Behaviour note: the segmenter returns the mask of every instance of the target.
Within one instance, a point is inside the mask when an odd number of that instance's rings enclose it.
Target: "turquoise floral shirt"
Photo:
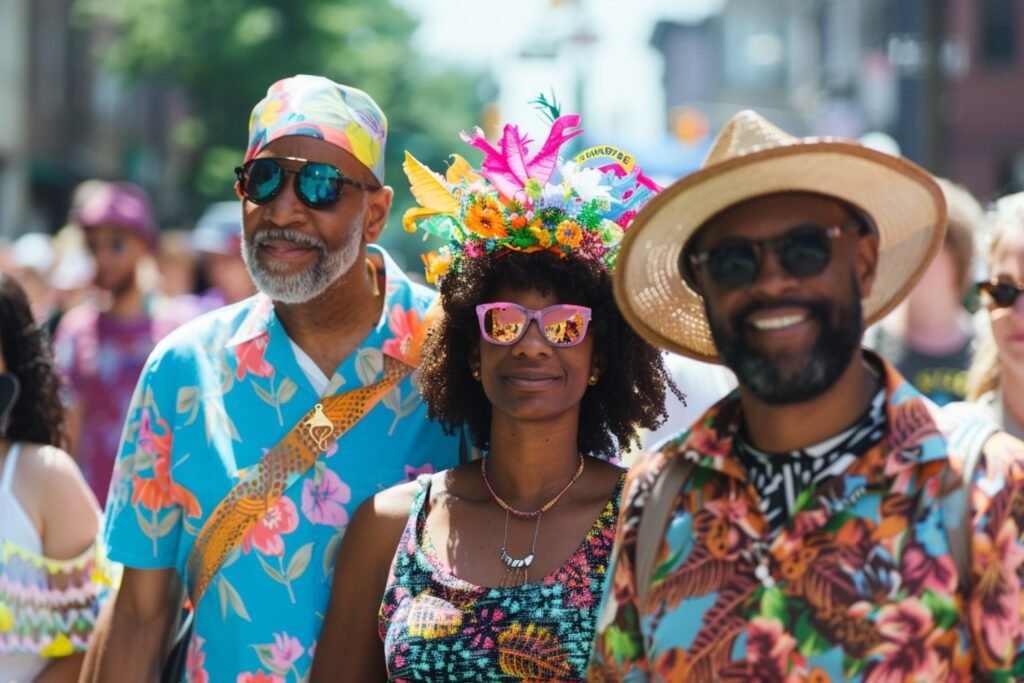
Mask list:
[[[960,520],[944,519],[942,499],[963,480],[946,472],[962,472],[963,455],[950,448],[951,420],[888,365],[885,369],[887,431],[885,437],[841,473],[800,494],[789,522],[776,533],[770,532],[756,492],[731,449],[742,416],[735,392],[711,409],[692,429],[633,467],[624,500],[589,673],[591,681],[786,682],[864,681],[873,683],[1011,681],[1024,678],[1024,542],[1024,443],[1000,432],[987,440],[972,479],[969,510]],[[656,475],[671,459],[683,457],[697,464],[676,497],[650,580],[646,604],[638,604],[635,571],[638,522]],[[946,527],[966,521],[970,519],[971,576],[959,576]],[[957,428],[985,428],[968,421]]]
[[[319,397],[304,373],[269,298],[259,295],[243,302],[211,312],[178,329],[159,344],[147,362],[132,401],[109,496],[105,532],[111,558],[135,569],[176,568],[181,576],[196,537],[206,519],[248,468],[256,464],[265,452],[283,438]],[[425,473],[450,467],[458,462],[458,441],[428,419],[411,374],[341,438],[284,496],[231,554],[198,605],[193,636],[188,649],[185,680],[191,683],[280,683],[306,680],[330,591],[335,554],[351,514],[362,500],[382,489]],[[380,321],[361,347],[339,366],[326,392],[334,394],[374,382],[381,372],[384,354],[402,359],[435,293],[411,282],[382,250],[386,271],[385,303]]]

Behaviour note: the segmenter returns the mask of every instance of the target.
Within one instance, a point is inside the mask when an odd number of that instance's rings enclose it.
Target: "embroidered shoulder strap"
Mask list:
[[[440,316],[440,305],[435,301],[426,314],[411,343],[404,362],[385,355],[382,376],[374,383],[322,399],[294,426],[282,440],[267,452],[255,466],[247,469],[241,479],[212,512],[199,533],[186,564],[186,582],[193,605],[198,605],[213,578],[231,553],[248,533],[280,499],[284,492],[313,466],[324,450],[352,427],[418,365],[421,345],[433,321]]]

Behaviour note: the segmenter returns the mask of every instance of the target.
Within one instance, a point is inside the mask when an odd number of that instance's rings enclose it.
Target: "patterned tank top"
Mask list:
[[[379,632],[384,642],[389,681],[400,683],[415,681],[519,681],[525,679],[549,681],[583,681],[594,635],[595,623],[615,531],[624,476],[619,479],[611,498],[575,552],[559,568],[546,577],[516,588],[480,587],[458,578],[440,563],[425,533],[426,507],[430,486],[430,475],[422,475],[392,567],[379,614]]]

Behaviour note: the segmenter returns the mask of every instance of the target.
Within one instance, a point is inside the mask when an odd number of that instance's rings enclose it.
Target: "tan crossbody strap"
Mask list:
[[[193,605],[198,605],[214,577],[228,557],[248,533],[277,503],[288,488],[302,477],[315,463],[323,452],[369,412],[383,398],[414,370],[419,360],[420,347],[432,322],[440,315],[440,306],[435,302],[428,311],[419,329],[411,341],[406,363],[385,355],[382,376],[374,383],[322,399],[254,466],[246,469],[240,480],[216,507],[199,532],[186,564],[186,583]]]
[[[636,591],[638,600],[638,607],[642,612],[646,606],[648,594],[653,577],[654,567],[667,525],[679,492],[692,473],[696,464],[678,455],[669,460],[656,477],[640,518],[636,545],[635,568]]]

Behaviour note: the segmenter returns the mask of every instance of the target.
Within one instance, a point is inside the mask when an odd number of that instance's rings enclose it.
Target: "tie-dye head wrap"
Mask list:
[[[387,129],[386,118],[376,102],[362,90],[339,84],[320,76],[299,75],[277,81],[268,90],[266,97],[255,106],[250,119],[248,145],[245,157],[246,163],[273,140],[290,135],[301,135],[323,140],[347,151],[368,168],[381,183],[384,178],[384,157]]]

